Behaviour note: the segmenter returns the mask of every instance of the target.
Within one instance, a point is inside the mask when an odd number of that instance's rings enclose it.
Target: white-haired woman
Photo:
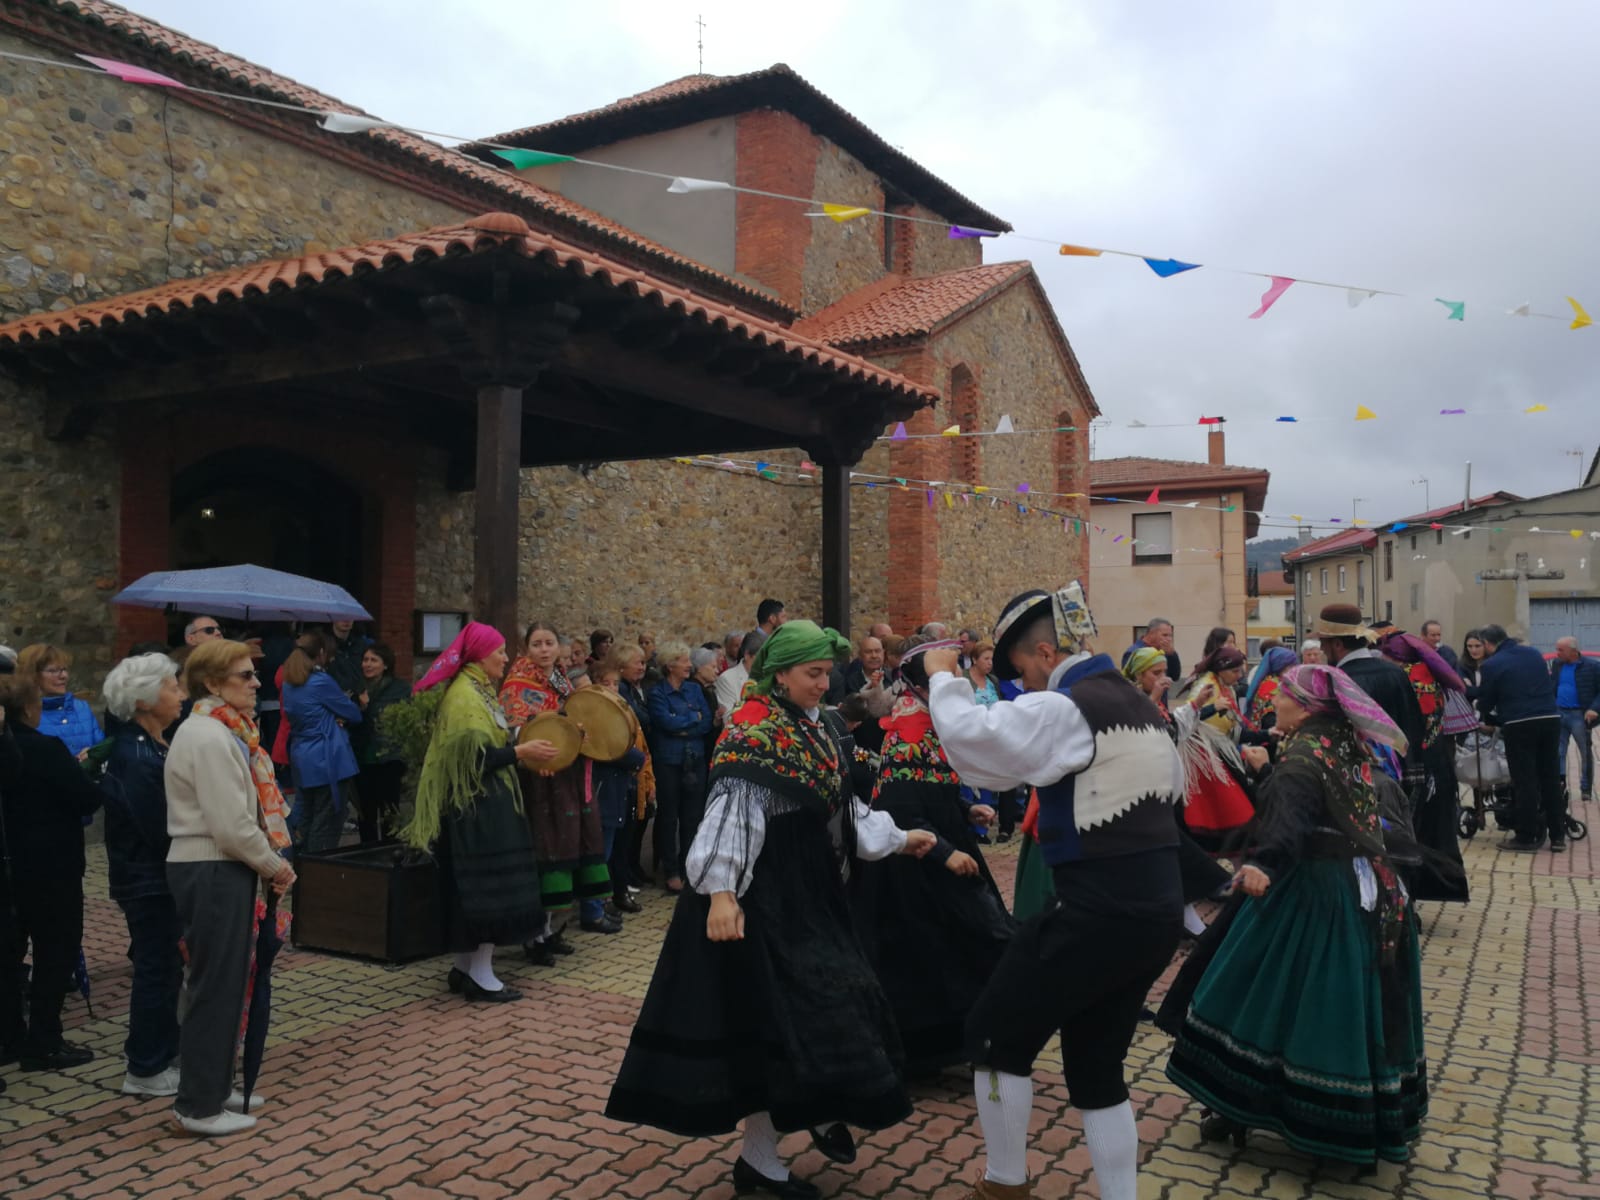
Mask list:
[[[164,774],[168,745],[163,734],[177,719],[186,695],[176,677],[178,664],[164,654],[149,653],[123,659],[107,676],[102,689],[108,713],[114,718],[111,745],[100,784],[106,817],[105,834],[111,896],[123,910],[128,929],[133,972],[125,1053],[127,1068],[121,1092],[139,1096],[173,1096],[178,1090],[179,1029],[176,1010],[183,976],[178,911],[165,875],[169,844]]]

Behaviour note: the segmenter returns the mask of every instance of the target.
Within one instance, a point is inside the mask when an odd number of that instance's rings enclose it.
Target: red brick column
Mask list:
[[[897,632],[908,633],[936,617],[938,607],[941,561],[937,521],[928,507],[925,487],[911,482],[903,493],[892,482],[888,516],[888,619]],[[910,480],[944,479],[938,464],[946,463],[945,443],[940,439],[925,438],[891,443],[889,475]],[[919,382],[932,383],[933,359],[926,351],[905,359],[899,366],[901,373]],[[936,434],[936,410],[924,409],[906,423],[908,434]]]
[[[169,562],[171,483],[174,467],[172,450],[164,424],[128,414],[119,432],[120,462],[119,537],[117,588],[123,588],[149,572],[167,569]],[[159,610],[116,606],[116,655],[119,660],[138,641],[166,641],[166,619]]]
[[[735,271],[759,282],[796,310],[802,308],[804,260],[812,234],[812,223],[795,202],[739,193],[735,201],[736,224]],[[736,120],[736,185],[795,196],[810,196],[814,189],[820,140],[802,121],[782,111],[760,110],[740,114]]]

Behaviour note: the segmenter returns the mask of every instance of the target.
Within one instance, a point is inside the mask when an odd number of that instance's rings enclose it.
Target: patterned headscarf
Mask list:
[[[1266,652],[1252,677],[1245,703],[1245,712],[1252,712],[1255,699],[1264,681],[1271,676],[1280,675],[1290,667],[1298,664],[1299,660],[1298,656],[1293,650],[1286,647],[1274,647]]]
[[[1402,756],[1407,751],[1406,737],[1377,703],[1363,691],[1340,669],[1319,665],[1301,664],[1290,668],[1280,675],[1282,688],[1311,715],[1343,715],[1361,736],[1393,748]]]
[[[484,660],[506,641],[501,633],[489,625],[474,621],[468,623],[413,688],[414,694],[419,694],[454,678],[465,666]]]
[[[763,644],[752,665],[745,695],[769,695],[777,672],[804,663],[839,659],[848,654],[851,648],[850,642],[834,629],[820,627],[810,620],[791,620],[780,626]]]
[[[1167,660],[1165,653],[1150,646],[1141,646],[1132,653],[1122,667],[1122,674],[1137,686],[1143,674],[1158,664],[1165,664]]]
[[[1381,635],[1378,645],[1383,654],[1402,664],[1423,662],[1436,680],[1445,691],[1465,692],[1466,685],[1457,672],[1440,656],[1435,648],[1423,639],[1409,633],[1397,631],[1386,631]]]

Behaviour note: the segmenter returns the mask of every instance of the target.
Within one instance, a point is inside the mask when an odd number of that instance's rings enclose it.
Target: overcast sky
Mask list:
[[[1106,418],[1095,453],[1204,458],[1204,429],[1127,427],[1227,415],[1230,461],[1272,469],[1269,511],[1347,517],[1357,496],[1363,517],[1388,520],[1423,509],[1425,476],[1436,506],[1461,496],[1465,461],[1473,460],[1473,490],[1535,494],[1573,485],[1600,438],[1600,327],[1569,333],[1565,322],[1512,319],[1504,311],[1528,300],[1537,312],[1564,313],[1573,294],[1600,320],[1600,113],[1591,84],[1600,41],[1600,6],[1587,1],[1258,3],[880,0],[870,4],[772,4],[727,0],[507,4],[502,0],[132,0],[134,9],[398,123],[482,136],[593,107],[696,70],[696,14],[705,16],[705,70],[728,75],[784,61],[894,144],[1025,234],[1408,293],[1349,309],[1344,293],[1294,286],[1262,321],[1247,321],[1268,281],[1209,268],[1161,281],[1136,259],[1062,259],[1045,246],[1004,239],[986,245],[988,259],[1034,258]],[[1465,323],[1450,322],[1433,297],[1467,301]],[[1295,427],[1273,423],[1278,415],[1337,418]],[[1495,410],[1496,416],[1439,417],[1439,409]],[[1378,421],[1353,423],[1358,403],[1377,411]]]

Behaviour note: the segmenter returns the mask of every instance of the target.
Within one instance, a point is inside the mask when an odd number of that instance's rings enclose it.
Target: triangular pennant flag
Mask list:
[[[1436,298],[1436,302],[1442,304],[1449,310],[1447,320],[1464,321],[1465,302],[1452,301]]]
[[[1465,415],[1466,411],[1464,408],[1453,408],[1449,409],[1440,409],[1440,415]]]
[[[809,216],[825,216],[838,223],[844,223],[861,217],[870,215],[872,210],[866,207],[846,205],[833,203],[822,203],[822,213],[810,213]]]
[[[950,225],[947,238],[954,239],[990,238],[1000,236],[997,232],[984,230],[957,225]]]
[[[1367,300],[1377,295],[1377,291],[1357,288],[1347,288],[1347,303],[1350,308],[1358,307]]]
[[[980,495],[986,494],[989,490],[987,486],[974,486],[974,493]]]
[[[1376,414],[1369,408],[1363,405],[1358,405],[1355,420],[1357,421],[1372,420],[1376,419]]]
[[[770,465],[763,461],[758,461],[756,464],[757,473],[766,471]]]
[[[1530,414],[1542,413],[1548,411],[1548,406],[1542,403],[1538,403],[1529,407],[1524,410],[1525,413]]]
[[[1573,529],[1569,531],[1571,536],[1575,539],[1581,539],[1584,535],[1584,531],[1580,529]]]
[[[1183,507],[1193,509],[1198,508],[1200,502],[1196,501],[1191,501],[1181,506]]]
[[[187,85],[180,81],[167,75],[119,60],[103,58],[80,53],[75,56],[98,67],[122,81],[137,84],[169,87],[187,91]]]
[[[1068,244],[1062,244],[1059,248],[1059,254],[1065,256],[1101,256],[1102,251],[1087,247]]]
[[[1207,417],[1203,416],[1196,422],[1200,425],[1217,425],[1225,423],[1223,417]]]
[[[1531,314],[1531,302],[1525,302],[1507,311],[1508,315],[1523,317],[1529,317]]]
[[[1018,493],[1029,493],[1031,489],[1029,484],[1025,482],[1018,484],[1016,489]]]
[[[376,118],[327,110],[320,116],[319,126],[326,131],[343,134],[353,134],[380,128],[390,127],[390,123]]]
[[[720,469],[732,471],[738,470],[737,464],[730,460],[724,460],[718,464]]]
[[[1007,413],[1001,415],[994,431],[997,434],[1010,434],[1015,432],[1011,415]]]
[[[1168,278],[1178,274],[1198,268],[1202,264],[1192,264],[1173,259],[1160,260],[1148,258],[1142,259],[1152,271],[1162,278]]]
[[[1441,530],[1443,527],[1440,523],[1430,523],[1428,527],[1431,530]]]
[[[927,508],[934,508],[934,492],[931,488],[926,491]]]
[[[723,181],[708,180],[691,177],[674,177],[667,189],[669,193],[678,194],[731,189],[732,185]]]
[[[1291,416],[1281,416],[1274,419],[1278,423],[1298,423],[1298,418]]]
[[[803,460],[799,465],[800,472],[814,472],[817,466],[809,460]]]
[[[1237,511],[1237,505],[1229,505],[1220,510],[1226,513],[1231,513]]]
[[[961,436],[961,429],[958,423],[944,429],[941,433],[941,437],[955,438]]]
[[[517,170],[522,170],[542,166],[573,161],[572,156],[539,151],[511,148],[513,149],[495,149],[491,152]],[[669,191],[689,191],[687,187],[680,189],[675,184],[685,181],[674,181],[674,185]]]
[[[1394,524],[1392,528],[1392,532],[1399,532],[1409,527],[1408,523],[1402,521]]]
[[[1250,319],[1260,319],[1275,304],[1295,281],[1292,277],[1271,276],[1272,283],[1262,296],[1259,308],[1250,315]]]
[[[905,423],[903,421],[896,424],[891,436],[891,440],[896,441],[908,440],[908,436]]]
[[[1152,505],[1159,503],[1160,488],[1158,486],[1151,491],[1145,503]]]
[[[1592,325],[1593,322],[1582,306],[1576,299],[1569,296],[1567,300],[1574,311],[1574,318],[1569,328],[1573,330]]]
[[[954,508],[954,501],[950,492],[944,492],[944,500],[946,508]]]

